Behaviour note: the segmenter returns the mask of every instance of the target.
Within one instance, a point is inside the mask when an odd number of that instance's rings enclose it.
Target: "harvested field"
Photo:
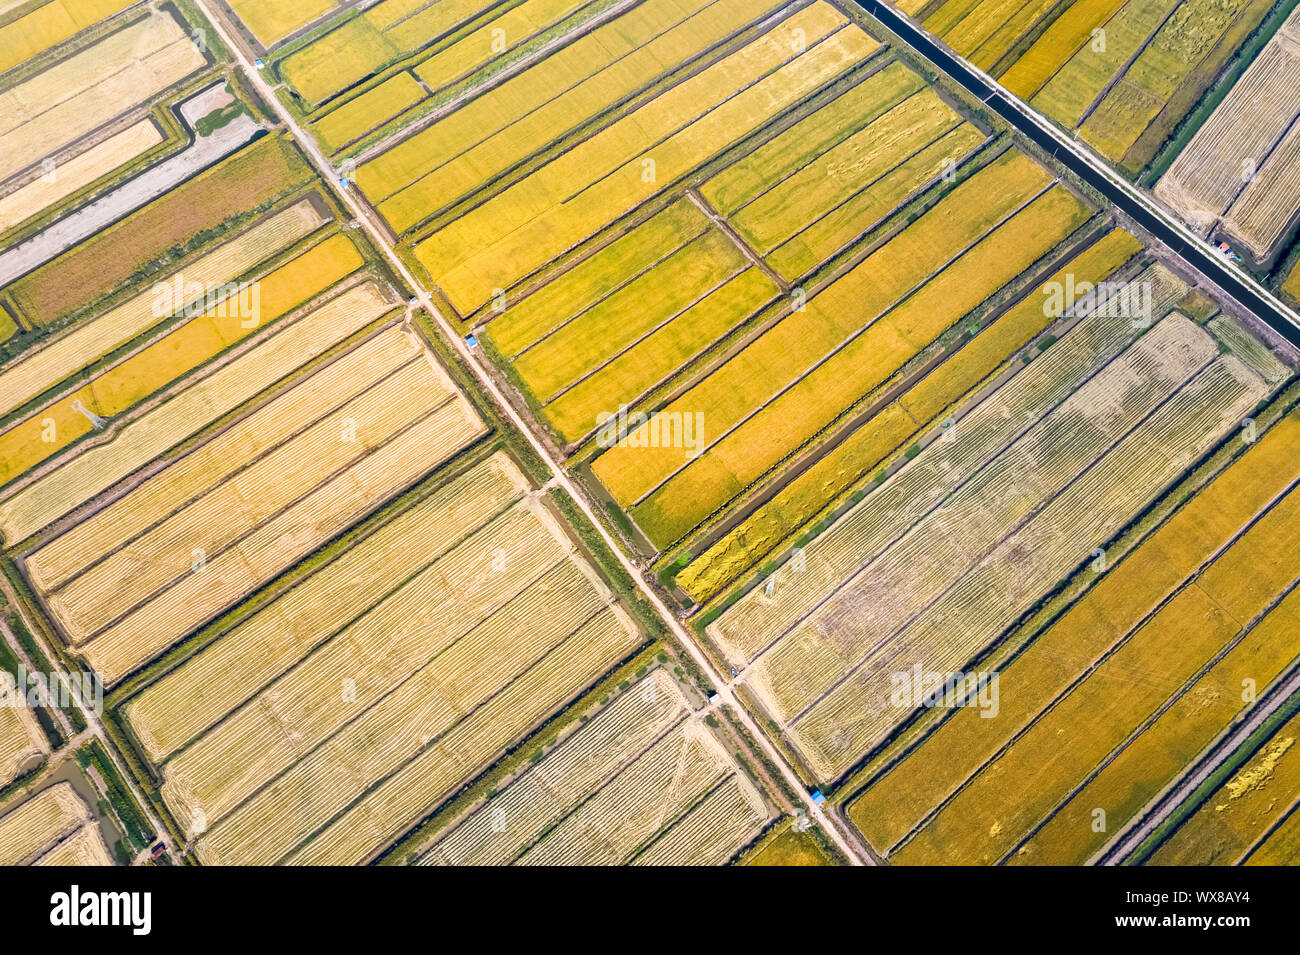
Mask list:
[[[585,864],[719,864],[729,859],[770,818],[762,798],[692,711],[676,685],[663,669],[657,669],[629,688],[573,735],[437,841],[420,860],[420,865],[487,865],[579,862]]]
[[[1300,198],[1295,169],[1296,136],[1293,126],[1298,111],[1291,92],[1300,80],[1300,10],[1294,11],[1157,183],[1155,193],[1196,229],[1207,235],[1223,220],[1230,233],[1243,243],[1254,258],[1265,259],[1275,250]]]
[[[362,608],[374,605],[391,587],[395,575],[412,572],[441,556],[516,500],[527,490],[518,472],[500,458],[494,458],[453,481],[355,545],[247,621],[230,630],[217,643],[169,673],[127,703],[125,712],[149,759],[159,764],[247,700],[255,688],[269,684],[330,635],[329,622],[343,606]]]
[[[14,676],[6,671],[0,671],[0,699],[6,700],[0,708],[0,787],[6,786],[50,752],[49,741],[36,720],[33,712],[25,702],[26,686],[20,689],[16,686]],[[18,699],[10,699],[11,695],[16,695]]]
[[[60,782],[46,788],[17,805],[10,808],[0,817],[0,865],[19,865],[29,863],[37,859],[62,839],[73,834],[92,819],[90,811],[68,782]]]
[[[306,419],[297,401],[299,432],[285,442],[263,444],[264,435],[240,425],[220,437],[223,444],[246,448],[243,468],[230,455],[215,461],[200,449],[154,476],[71,534],[73,542],[96,538],[96,551],[77,550],[78,575],[65,561],[59,568],[60,587],[43,595],[66,637],[111,684],[324,544],[387,499],[395,495],[481,433],[482,423],[450,381],[427,358],[410,333],[391,329],[365,345],[368,361],[355,370],[354,395],[323,415],[315,406]],[[56,539],[50,561],[35,560],[36,578],[45,579],[55,558],[74,546]],[[318,383],[309,377],[285,397],[317,398]],[[194,493],[204,464],[229,470]],[[156,523],[141,533],[131,533],[142,512]],[[134,505],[145,498],[161,510],[139,512]],[[325,366],[325,387],[337,380],[336,368]]]
[[[1241,528],[1266,511],[1300,476],[1295,450],[1300,442],[1300,421],[1287,417],[1101,579],[1001,674],[999,720],[980,719],[977,710],[959,711],[935,730],[906,759],[849,804],[849,817],[878,852],[888,853],[1009,741],[1088,670],[1129,636],[1164,601],[1233,541]],[[1118,832],[1121,819],[1112,816],[1111,834]]]
[[[814,609],[863,555],[897,537],[1030,428],[1128,346],[1139,334],[1130,319],[1093,311],[1070,332],[962,419],[963,442],[934,442],[806,549],[803,572],[788,564],[774,573],[773,588],[781,599],[765,600],[752,593],[710,628],[710,633],[732,663],[743,664]],[[1186,285],[1157,266],[1133,281],[1156,283],[1154,315],[1164,314],[1186,292]]]
[[[153,288],[76,327],[66,335],[48,340],[0,370],[0,415],[7,414],[66,379],[74,371],[86,369],[102,357],[139,336],[168,316],[157,315],[158,293]],[[274,256],[324,224],[325,220],[311,200],[304,200],[253,225],[246,232],[211,251],[186,262],[182,269],[160,280],[159,285],[174,288],[179,280],[182,292],[171,296],[177,312],[210,288],[235,282],[264,260]]]
[[[114,864],[97,826],[87,823],[70,836],[64,839],[35,861],[33,865],[48,866],[74,866],[78,867],[99,866],[109,866]]]
[[[943,507],[926,514],[890,490],[916,467],[921,478],[934,473],[923,463],[931,453],[946,456],[941,443],[932,446],[807,549],[809,558],[876,512],[883,517],[871,539],[855,535],[842,571],[826,571],[805,557],[801,574],[770,598],[756,590],[710,629],[720,645],[756,661],[742,678],[823,780],[835,779],[884,737],[911,709],[888,706],[890,674],[919,666],[927,672],[954,672],[975,656],[1096,546],[1105,541],[1272,389],[1232,357],[1218,359],[1215,341],[1185,318],[1169,318],[967,480],[947,465],[942,472],[957,493],[945,492]],[[1034,369],[1031,365],[971,415],[977,428],[985,404],[993,415],[1003,394],[1015,397],[1018,380]],[[1034,363],[1060,358],[1059,345],[1090,344],[1087,321]],[[772,628],[740,621],[790,605]],[[987,454],[980,438],[964,431],[969,444],[963,453]],[[1106,396],[1125,393],[1122,411]]]
[[[906,715],[881,704],[881,685],[918,662],[931,672],[953,673],[985,648],[1068,572],[1123,526],[1197,458],[1224,437],[1269,390],[1232,356],[1214,362],[1049,505],[1035,518],[993,550],[986,562],[956,581],[942,599],[905,627],[892,642],[898,645],[861,667],[800,718],[790,735],[824,772],[844,772],[868,747],[883,738]],[[872,716],[864,715],[849,727],[842,727],[846,711],[861,712],[866,699]]]
[[[37,178],[0,199],[0,232],[8,230],[42,213],[62,200],[137,158],[165,140],[153,119],[145,119],[93,146],[62,164],[54,178]]]
[[[0,503],[0,532],[11,545],[42,529],[193,434],[218,417],[232,411],[304,363],[320,355],[391,308],[371,283],[348,291],[302,317],[206,377],[191,383],[168,401],[122,427],[110,441],[87,450]]]
[[[127,8],[135,0],[50,0],[0,28],[0,74],[71,38],[81,31]]]
[[[780,29],[780,39],[771,32],[662,94],[415,245],[413,254],[462,315],[470,313],[489,300],[497,289],[506,289],[605,226],[655,196],[807,94],[835,78],[879,48],[879,44],[823,2],[794,14]],[[792,51],[785,35],[793,28],[805,30],[809,46],[801,53]]]
[[[830,503],[868,475],[913,433],[935,423],[938,416],[1008,361],[1052,320],[1042,309],[1045,287],[1038,287],[898,399],[853,432],[849,437],[691,562],[676,576],[676,583],[700,603],[706,601],[759,563],[821,512]],[[1083,283],[1103,281],[1142,248],[1129,233],[1117,229],[1064,266],[1048,282],[1066,283],[1068,275]],[[1075,303],[1063,302],[1066,309]]]
[[[268,135],[57,259],[7,286],[16,304],[34,325],[45,326],[99,301],[112,292],[163,269],[225,231],[229,225],[307,183],[313,174],[295,147],[287,140]]]
[[[1118,648],[971,782],[926,828],[897,854],[899,861],[914,862],[937,857],[936,852],[969,852],[968,861],[991,862],[1015,849],[1019,840],[1033,834],[1017,851],[1015,862],[1082,863],[1105,844],[1108,836],[1091,832],[1088,821],[1097,806],[1106,810],[1109,831],[1115,832],[1197,757],[1200,751],[1246,706],[1241,699],[1242,680],[1248,675],[1266,687],[1300,652],[1295,636],[1300,594],[1294,592],[1296,546],[1283,544],[1284,528],[1294,521],[1300,498],[1293,494],[1275,507],[1218,558],[1199,579],[1180,590]],[[1084,712],[1106,714],[1088,723],[1092,731],[1064,753],[1057,743],[1063,726],[1075,725]],[[985,835],[985,811],[970,808],[992,785],[999,791],[996,834]],[[1262,566],[1249,594],[1227,594],[1222,587]],[[958,851],[951,841],[956,827],[971,837]],[[1107,754],[1122,746],[1124,750],[1103,763]],[[1197,670],[1212,661],[1214,665],[1200,677]],[[1084,817],[1083,832],[1072,831]],[[1036,832],[1029,826],[1046,819]]]
[[[0,181],[73,143],[113,117],[128,112],[206,65],[206,58],[189,39],[179,22],[169,14],[158,13],[137,22],[0,94]]]
[[[219,637],[129,702],[124,711],[164,773],[163,798],[197,842],[204,862],[276,861],[290,854],[326,853],[332,860],[361,861],[426,813],[429,802],[406,802],[422,793],[434,803],[468,771],[488,761],[638,644],[640,637],[538,499],[524,495],[528,482],[506,458],[498,454],[428,495]],[[362,825],[332,826],[342,813],[360,814]],[[435,754],[443,768],[432,774],[418,768]],[[198,707],[191,713],[192,687],[202,684]],[[349,690],[339,694],[338,673],[348,673]]]
[[[1088,466],[1206,365],[1213,354],[1211,341],[1188,321],[1167,321],[1100,372],[990,464],[965,483],[938,509],[930,512],[906,534],[855,574],[850,581],[755,660],[750,678],[782,719],[790,719],[819,697],[897,629],[940,596],[955,577],[980,560],[1022,520],[1065,489]],[[870,596],[880,599],[870,621],[858,619]],[[1123,411],[1107,405],[1107,395],[1122,395]],[[925,574],[915,573],[917,559],[925,560]]]
[[[336,234],[258,281],[260,301],[256,308],[221,302],[120,363],[91,378],[85,385],[38,410],[0,435],[0,483],[8,482],[96,429],[82,409],[110,421],[262,328],[269,326],[360,268],[365,261],[350,238]]]

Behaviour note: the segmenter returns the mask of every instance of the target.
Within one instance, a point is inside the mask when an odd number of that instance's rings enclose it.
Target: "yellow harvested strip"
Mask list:
[[[306,556],[386,500],[406,488],[482,433],[483,423],[463,398],[456,398],[324,484],[235,545],[115,623],[84,647],[83,654],[109,684],[114,682]]]
[[[626,761],[637,759],[651,744],[690,713],[690,707],[673,679],[662,668],[657,668],[626,690],[567,740],[448,833],[420,861],[420,865],[499,865],[508,863],[622,768]],[[509,819],[509,826],[502,832],[494,820]]]
[[[495,288],[507,288],[631,209],[663,191],[723,149],[879,48],[879,43],[851,24],[842,27],[844,15],[820,2],[796,14],[782,26],[591,137],[509,189],[415,245],[415,255],[458,310],[470,312],[491,297]],[[788,30],[804,29],[811,46],[802,53],[792,53]]]
[[[43,212],[51,206],[141,155],[164,140],[153,119],[144,119],[58,166],[56,176],[38,178],[0,199],[0,232],[10,229]]]
[[[582,570],[568,561],[476,629],[401,682],[388,695],[357,716],[359,708],[352,708],[353,720],[236,811],[229,820],[237,826],[255,825],[269,830],[268,839],[284,852],[363,793],[366,786],[400,769],[426,745],[533,666],[546,666],[546,657],[592,620],[610,615]],[[225,826],[219,823],[213,837],[221,842]]]
[[[131,6],[136,0],[51,0],[32,11],[0,28],[0,74],[9,69],[70,38],[82,30]]]
[[[1011,151],[957,187],[927,213],[807,303],[805,309],[791,313],[662,411],[669,413],[703,413],[708,442],[713,441],[849,340],[989,231],[1050,184],[1052,176],[1022,153]],[[604,453],[592,466],[595,474],[622,505],[632,505],[689,462],[690,450],[683,447],[654,447],[649,440],[650,425],[644,425],[628,436],[627,442]]]
[[[82,408],[107,420],[121,414],[259,330],[271,324],[361,267],[365,260],[348,236],[335,235],[270,273],[253,286],[259,297],[255,305],[250,293],[236,292],[203,314],[176,327],[164,337],[91,379],[87,384],[38,409],[0,435],[0,484],[10,481],[95,430]]]
[[[426,90],[408,73],[403,71],[312,123],[312,129],[328,152],[336,151],[363,137],[416,104],[427,96]]]
[[[1232,865],[1240,861],[1245,853],[1282,819],[1300,794],[1300,716],[1295,716],[1279,727],[1267,741],[1172,834],[1148,860],[1148,865]]]
[[[690,720],[668,734],[613,780],[551,830],[516,861],[522,865],[609,865],[623,863],[664,829],[682,816],[690,806],[735,769],[727,753],[700,720]]]
[[[555,566],[566,566],[564,545],[525,501],[405,582],[391,593],[166,765],[162,793],[188,831],[200,812],[211,827],[239,803],[391,691],[395,685],[467,636],[472,645],[476,626],[528,591]],[[567,605],[584,605],[582,589],[590,590],[590,583],[575,569],[576,577],[554,588],[540,587],[536,596],[556,598],[553,610],[558,618]],[[347,696],[337,691],[337,674],[347,673],[355,685]]]
[[[1045,825],[1010,858],[1016,864],[1082,864],[1108,843],[1110,836],[1095,832],[1091,825],[1096,808],[1105,810],[1108,830],[1115,832],[1134,818],[1149,801],[1180,774],[1231,721],[1249,711],[1252,704],[1243,702],[1243,687],[1253,680],[1260,687],[1269,685],[1300,654],[1300,591],[1293,591],[1202,677],[1190,686],[1166,711],[1116,758],[1050,816]],[[1063,793],[1063,788],[1036,791],[1034,806],[1045,807]],[[1092,723],[1089,732],[1100,734],[1112,727]],[[1127,694],[1127,687],[1120,687],[1119,696]]]
[[[887,852],[1030,721],[1091,664],[1137,626],[1139,622],[1300,475],[1300,419],[1290,416],[1281,420],[1263,439],[1160,527],[1126,559],[1107,573],[1002,673],[998,720],[983,719],[975,709],[958,712],[936,729],[900,764],[847,806],[850,818],[877,851]]]
[[[692,562],[675,579],[697,602],[708,600],[726,585],[748,570],[821,511],[823,507],[872,470],[910,434],[934,418],[986,378],[1038,333],[1052,319],[1044,314],[1042,286],[996,320],[992,325],[839,445]],[[1092,284],[1105,279],[1142,247],[1129,233],[1116,229],[1073,260],[1047,281],[1063,283],[1068,275]],[[1062,302],[1066,309],[1075,303]]]
[[[204,66],[206,59],[170,15],[158,14],[102,42],[109,48],[91,47],[9,92],[8,98],[0,102],[0,180],[74,142],[112,117],[126,112]]]
[[[157,315],[159,295],[153,288],[100,315],[75,327],[70,333],[41,345],[0,371],[0,414],[8,413],[109,352],[135,338],[167,316]],[[161,279],[157,285],[192,289],[170,297],[178,311],[211,287],[232,282],[252,269],[258,262],[269,258],[319,227],[325,221],[312,202],[305,200],[257,224],[238,237],[185,265],[182,269]]]
[[[758,834],[770,816],[761,796],[751,783],[738,773],[726,780],[663,835],[632,861],[632,865],[645,866],[722,865]]]
[[[263,46],[270,47],[336,8],[335,0],[230,0],[231,7]]]
[[[246,701],[304,657],[343,623],[347,615],[359,615],[375,605],[392,587],[395,580],[432,562],[527,490],[526,480],[505,455],[497,454],[345,550],[337,558],[125,704],[126,717],[149,758],[157,764]]]
[[[290,864],[356,864],[405,830],[518,739],[594,681],[614,663],[642,643],[634,623],[616,607],[600,615],[495,696],[468,714],[452,729],[376,787],[287,859]],[[248,852],[248,840],[235,830],[230,842]]]
[[[142,601],[194,570],[195,552],[207,562],[339,473],[395,438],[451,396],[450,384],[431,374],[427,362],[417,358],[332,413],[315,419],[313,407],[301,408],[304,421],[312,426],[281,446],[257,458],[249,467],[212,487],[60,588],[46,603],[72,643],[78,646]]]
[[[16,688],[14,676],[6,671],[0,671],[0,787],[6,786],[18,776],[24,767],[35,763],[39,757],[46,755],[50,752],[48,740],[36,720],[32,709],[26,703],[25,697],[28,687]]]
[[[59,782],[39,792],[0,817],[0,864],[9,866],[22,864],[40,853],[57,840],[91,820],[90,811],[68,782]]]
[[[391,308],[374,285],[366,282],[310,312],[255,347],[122,428],[110,442],[87,450],[0,504],[0,529],[9,545],[16,543],[50,524],[224,414],[236,408],[304,363],[311,361]]]
[[[30,555],[26,561],[28,576],[41,591],[49,593],[215,485],[254,462],[264,452],[279,445],[400,368],[419,352],[419,346],[405,330],[392,326],[331,363],[251,415],[194,450]]]
[[[114,863],[96,825],[89,824],[84,826],[36,860],[33,864],[43,866],[110,866]]]

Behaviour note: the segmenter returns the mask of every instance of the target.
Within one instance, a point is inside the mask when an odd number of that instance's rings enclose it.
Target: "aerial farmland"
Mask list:
[[[1030,4],[903,0],[886,9],[822,0],[0,0],[0,696],[0,855],[9,866],[724,866],[1224,864],[1295,861],[1290,755],[1300,674],[1296,508],[1300,506],[1300,342],[1290,162],[1294,1],[1117,0]]]

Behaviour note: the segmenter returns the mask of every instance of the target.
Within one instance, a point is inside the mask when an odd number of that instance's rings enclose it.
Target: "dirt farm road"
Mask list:
[[[210,0],[194,0],[197,6],[235,57],[240,70],[292,135],[333,191],[360,222],[375,245],[410,289],[478,380],[480,388],[493,400],[501,414],[523,435],[551,472],[553,481],[571,496],[588,520],[681,645],[716,688],[720,702],[729,706],[802,802],[805,813],[817,822],[855,866],[875,863],[844,830],[843,823],[814,803],[805,785],[735,695],[731,683],[718,672],[692,635],[646,583],[640,572],[601,523],[592,504],[497,385],[478,352],[470,347],[433,302],[427,289],[412,274],[398,254],[387,232],[367,205],[361,202],[351,190],[340,186],[338,173],[310,136],[301,128],[251,61],[249,51],[213,9]]]

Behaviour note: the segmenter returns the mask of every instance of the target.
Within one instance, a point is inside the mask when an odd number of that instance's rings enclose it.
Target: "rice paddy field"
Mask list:
[[[1300,146],[1294,123],[1299,112],[1292,94],[1300,64],[1300,10],[1294,10],[1155,185],[1156,194],[1200,233],[1225,237],[1257,263],[1268,264],[1280,253],[1295,223],[1295,211],[1300,199],[1296,184],[1297,152]]]
[[[94,821],[94,817],[86,803],[68,782],[56,782],[23,801],[0,807],[0,863],[8,866],[23,865],[100,866],[112,864],[112,860]]]
[[[161,796],[205,863],[360,863],[413,825],[510,746],[641,644],[643,637],[515,465],[497,453],[419,492],[410,506],[368,530],[337,556],[215,637],[124,703],[123,718],[162,778]]]
[[[1134,280],[1152,289],[1152,327],[1085,306],[1071,330],[953,424],[954,439],[930,443],[774,573],[708,626],[708,634],[750,695],[818,782],[834,783],[889,740],[922,706],[894,693],[899,673],[954,673],[995,649],[1002,634],[1172,485],[1187,468],[1230,436],[1250,411],[1290,375],[1263,349],[1235,354],[1210,327],[1202,328],[1174,308],[1187,289],[1180,280],[1156,265]],[[1005,775],[995,774],[990,784],[1006,786]]]
[[[690,705],[667,671],[659,667],[618,695],[568,739],[446,830],[418,859],[420,865],[560,865],[568,864],[715,865],[727,862],[768,823],[771,814],[761,793]]]
[[[1273,4],[1270,0],[1086,0],[974,3],[968,0],[904,0],[896,5],[955,51],[1091,146],[1129,177],[1136,178],[1147,167],[1264,20]]]

